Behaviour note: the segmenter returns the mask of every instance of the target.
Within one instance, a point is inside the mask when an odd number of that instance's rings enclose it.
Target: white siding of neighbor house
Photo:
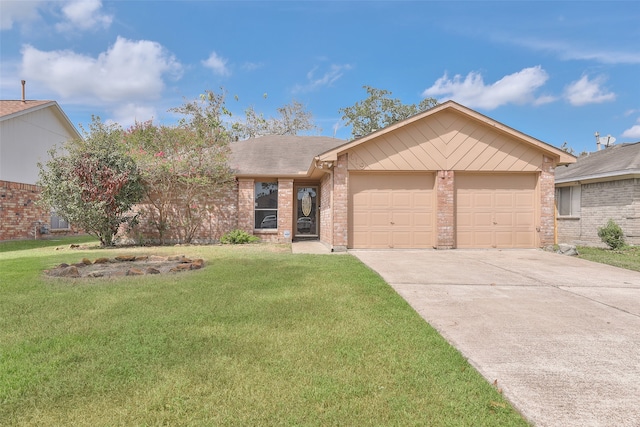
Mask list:
[[[46,162],[48,158],[48,150],[55,145],[59,146],[64,142],[74,137],[69,131],[62,120],[58,118],[53,108],[43,108],[0,121],[0,180],[17,182],[29,184],[36,184],[38,177],[38,162]]]
[[[592,246],[604,246],[597,234],[598,228],[604,226],[609,219],[613,219],[623,230],[627,243],[636,245],[640,245],[640,178],[584,184],[581,190],[581,211],[579,217],[567,218],[557,217],[558,243],[567,243]]]

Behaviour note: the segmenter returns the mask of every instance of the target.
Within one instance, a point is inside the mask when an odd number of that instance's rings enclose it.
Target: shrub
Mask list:
[[[610,218],[606,225],[598,228],[598,235],[605,244],[610,248],[614,250],[619,249],[625,246],[624,235],[622,228],[614,221]]]
[[[229,232],[225,234],[221,237],[220,242],[224,244],[239,244],[254,243],[260,240],[259,238],[246,232],[242,230],[237,229]]]

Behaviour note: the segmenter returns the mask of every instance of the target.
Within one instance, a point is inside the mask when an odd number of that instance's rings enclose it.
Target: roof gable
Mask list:
[[[81,135],[58,104],[56,101],[46,100],[27,100],[23,101],[19,100],[0,100],[0,122],[5,121],[41,110],[47,109],[51,109],[52,114],[60,121],[62,125],[74,139],[80,139]]]
[[[548,144],[513,129],[452,101],[448,101],[431,109],[324,153],[318,157],[320,161],[334,161],[339,154],[347,152],[360,158],[360,165],[350,165],[358,168],[375,167],[388,168],[378,162],[385,154],[399,169],[452,170],[470,168],[492,170],[525,170],[525,165],[520,163],[518,159],[530,159],[535,165],[543,160],[532,159],[542,153],[553,158],[560,164],[575,162],[575,157]],[[477,151],[478,157],[466,154],[471,149]],[[366,154],[370,159],[362,158]]]

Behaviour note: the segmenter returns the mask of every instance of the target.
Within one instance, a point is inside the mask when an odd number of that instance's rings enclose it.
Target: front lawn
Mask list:
[[[618,250],[590,247],[581,247],[583,246],[577,248],[579,255],[579,257],[591,261],[602,263],[631,270],[640,271],[640,247],[628,247]]]
[[[524,426],[528,424],[490,385],[377,275],[350,255],[294,255],[284,246],[265,245],[100,249],[69,249],[68,240],[65,245],[9,249],[0,245],[0,425],[56,425],[101,426],[127,425],[258,426],[287,425],[420,426]],[[42,269],[90,258],[117,254],[182,254],[206,259],[205,269],[162,276],[125,277],[118,279],[57,279],[42,276]]]

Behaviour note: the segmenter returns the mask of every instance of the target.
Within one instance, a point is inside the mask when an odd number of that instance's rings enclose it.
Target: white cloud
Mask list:
[[[164,80],[165,76],[179,78],[182,68],[175,58],[158,43],[144,40],[133,41],[118,37],[115,43],[106,51],[95,57],[79,54],[69,50],[55,51],[42,51],[26,44],[22,50],[22,74],[27,80],[39,82],[68,101],[91,104],[106,104],[134,100],[147,100],[159,98],[165,86]]]
[[[640,141],[640,117],[637,121],[638,124],[635,125],[628,129],[623,132],[621,136],[625,138],[629,138],[630,139]]]
[[[113,121],[117,123],[125,129],[133,125],[137,122],[142,122],[158,118],[157,111],[153,106],[139,103],[125,103],[116,107],[112,112],[113,118],[109,121]]]
[[[231,73],[226,64],[227,64],[228,60],[219,56],[216,52],[212,52],[207,60],[201,61],[204,66],[213,70],[213,72],[221,76],[229,76]]]
[[[344,75],[345,71],[351,70],[352,66],[349,64],[332,64],[322,75],[316,76],[319,67],[315,67],[307,73],[307,83],[296,85],[293,90],[294,93],[301,92],[307,92],[316,90],[322,87],[330,86]]]
[[[609,49],[598,49],[591,47],[584,47],[571,43],[560,41],[553,41],[534,39],[522,39],[502,37],[502,40],[510,40],[516,44],[536,50],[550,52],[554,53],[563,60],[585,60],[594,61],[606,64],[640,64],[640,53],[636,50],[622,51],[624,50],[617,50],[617,46]]]
[[[4,1],[0,1],[0,30],[9,30],[13,28],[14,23],[20,23],[34,21],[39,17],[39,8],[42,2],[34,1]]]
[[[585,74],[582,78],[569,84],[565,89],[564,95],[571,105],[577,106],[581,106],[589,104],[600,103],[615,100],[616,96],[613,92],[608,92],[600,86],[605,82],[605,78],[601,76],[591,80]]]
[[[254,71],[259,69],[263,67],[264,65],[263,63],[247,62],[245,62],[242,66],[243,69],[247,71]]]
[[[451,80],[446,73],[429,88],[424,91],[422,95],[426,97],[443,97],[454,100],[471,108],[477,108],[494,109],[505,104],[524,104],[531,103],[535,105],[551,102],[555,99],[549,95],[537,98],[534,93],[537,89],[544,85],[548,79],[548,74],[539,66],[524,69],[520,71],[506,76],[492,84],[486,85],[482,76],[479,72],[471,72],[464,78],[460,75],[455,75]]]
[[[100,27],[106,29],[112,24],[113,16],[102,13],[102,4],[101,0],[74,0],[67,2],[62,8],[62,12],[66,21],[57,24],[55,28],[59,31],[87,30],[96,29]]]

